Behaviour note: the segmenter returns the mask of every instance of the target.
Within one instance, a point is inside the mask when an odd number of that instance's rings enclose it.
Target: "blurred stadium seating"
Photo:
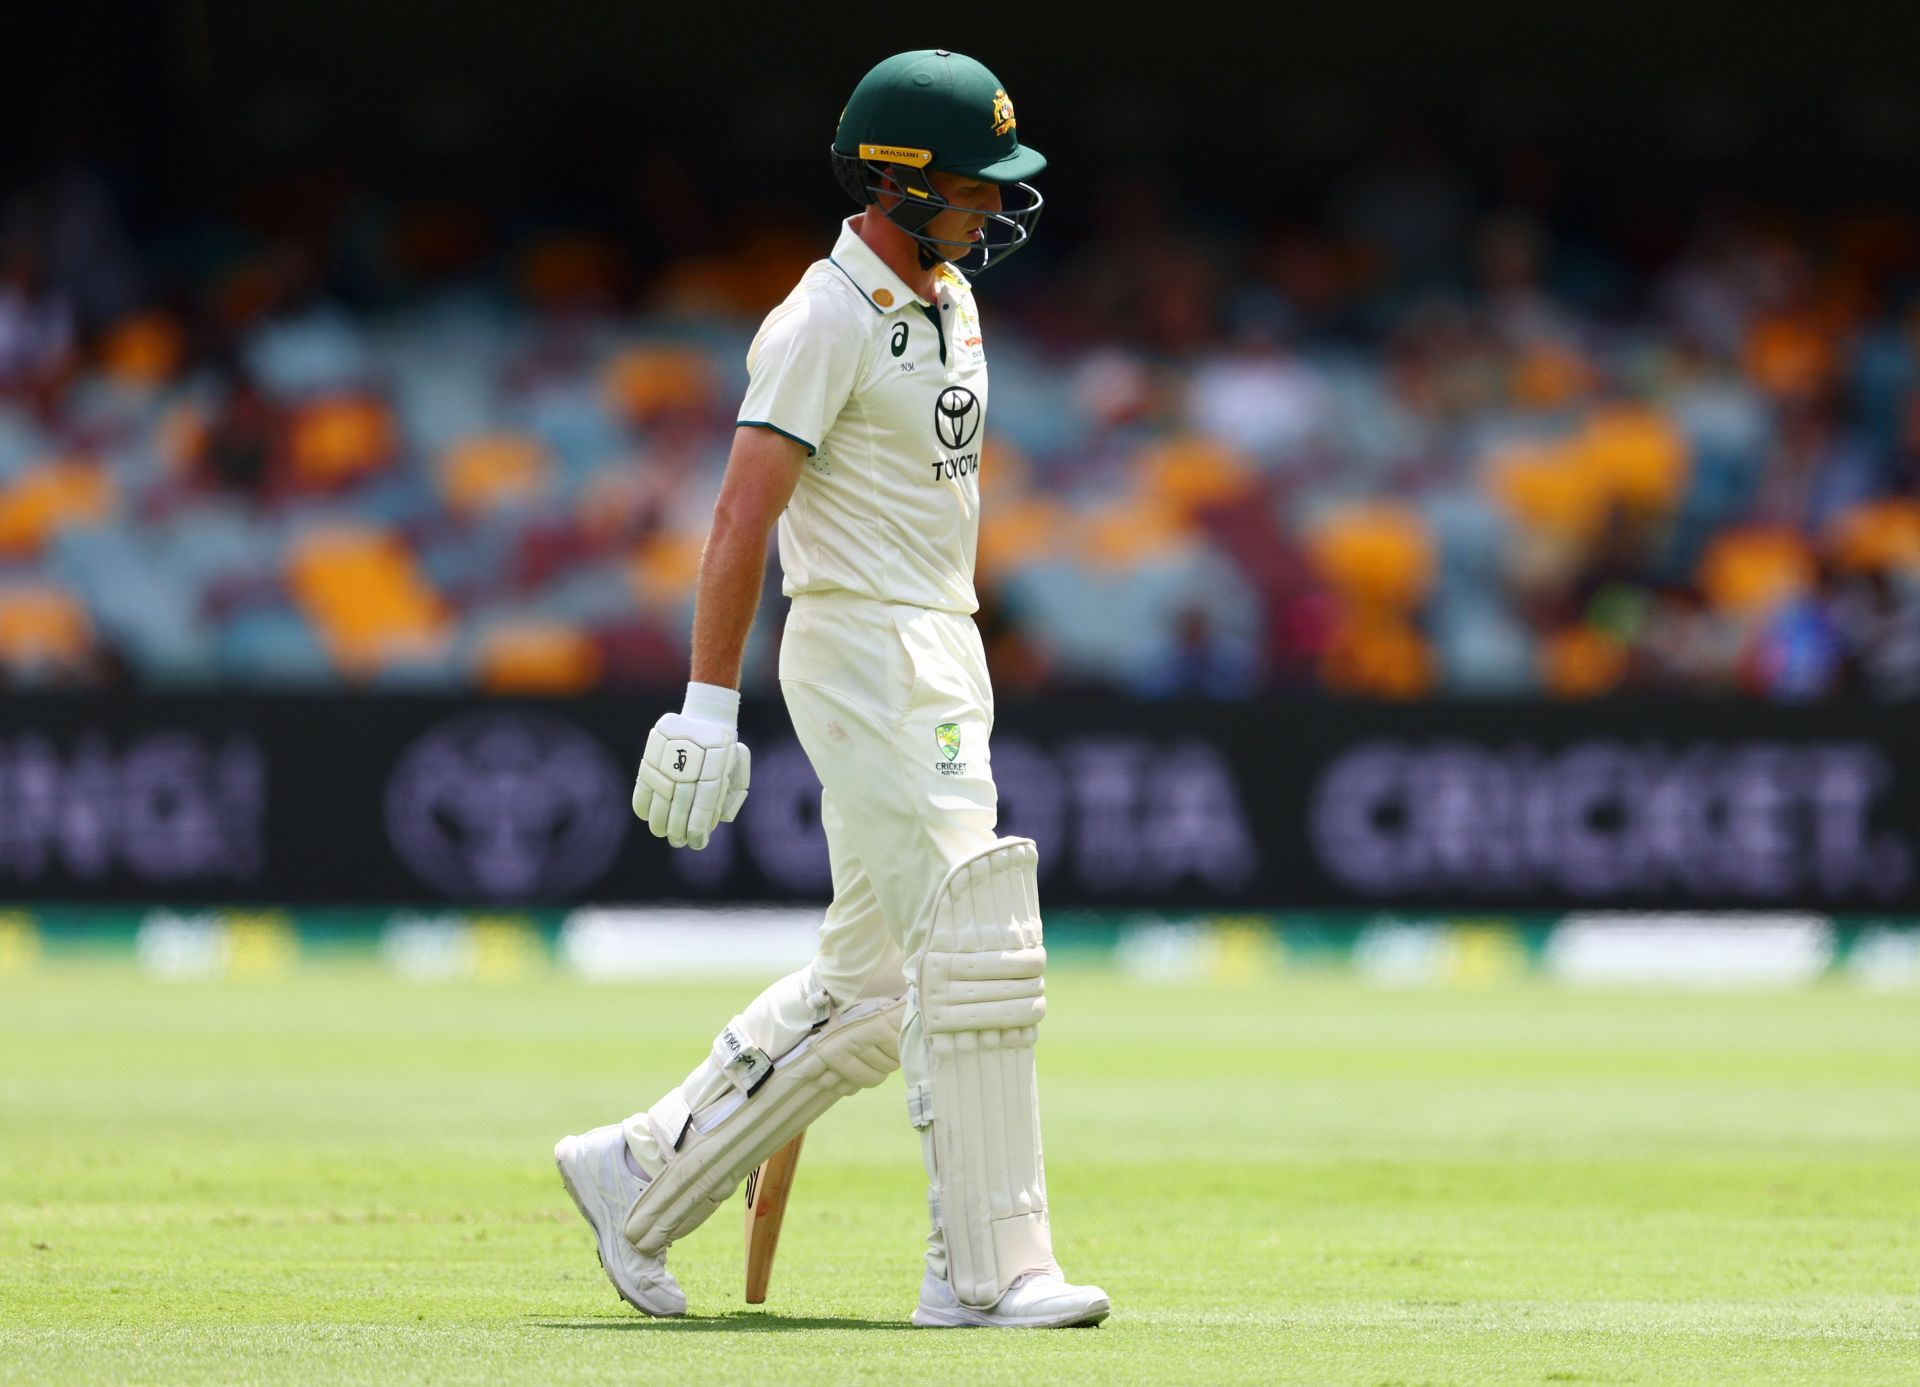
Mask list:
[[[1702,212],[1664,255],[1625,245],[1556,246],[1545,222],[1387,165],[1361,174],[1310,223],[1220,240],[1137,217],[1075,250],[1070,270],[984,286],[994,385],[982,549],[983,620],[1007,691],[1089,688],[1238,698],[1281,687],[1376,698],[1732,691],[1781,700],[1920,693],[1920,220]],[[479,212],[423,206],[392,218],[375,251],[346,244],[354,218],[323,220],[318,242],[225,225],[201,232],[190,272],[135,243],[100,183],[82,169],[13,194],[0,285],[0,664],[11,684],[571,690],[678,682],[697,561],[757,318],[833,233],[736,235],[732,250],[639,266],[608,236],[530,234],[486,256]],[[88,218],[96,260],[77,261],[48,238]],[[772,639],[763,631],[748,684],[770,687]],[[403,288],[370,294],[351,251]]]

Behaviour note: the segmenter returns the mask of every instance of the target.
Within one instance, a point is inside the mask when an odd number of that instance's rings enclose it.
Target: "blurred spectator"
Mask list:
[[[1190,381],[1187,414],[1191,428],[1274,464],[1288,460],[1320,438],[1328,423],[1329,400],[1318,373],[1289,350],[1291,323],[1286,305],[1269,293],[1249,293],[1236,301],[1230,314],[1230,351],[1205,357],[1195,367]]]
[[[0,252],[0,396],[13,393],[44,401],[70,366],[76,342],[76,323],[73,305],[49,285],[37,250],[23,240],[16,240]]]
[[[264,394],[244,368],[235,368],[224,399],[206,427],[200,453],[200,465],[207,482],[218,488],[246,495],[261,495],[283,474],[286,424],[284,414],[277,403]]]
[[[1056,682],[1050,656],[1008,611],[999,594],[990,584],[980,590],[981,607],[976,615],[995,688],[1004,696],[1016,698],[1044,693],[1053,688]]]
[[[1244,699],[1258,690],[1258,666],[1250,651],[1218,634],[1206,609],[1195,605],[1182,610],[1176,618],[1169,648],[1157,659],[1147,674],[1133,685],[1133,691],[1144,698],[1199,697],[1217,699]]]
[[[1878,698],[1891,701],[1920,698],[1920,570],[1908,569],[1902,572],[1874,571],[1845,582],[1832,605],[1832,618],[1845,648],[1855,653],[1862,690]]]
[[[44,174],[12,196],[0,218],[0,231],[10,243],[31,247],[52,293],[72,310],[79,325],[92,330],[108,323],[132,307],[138,286],[137,258],[105,179],[85,161],[79,132],[68,130],[55,138],[55,151]]]

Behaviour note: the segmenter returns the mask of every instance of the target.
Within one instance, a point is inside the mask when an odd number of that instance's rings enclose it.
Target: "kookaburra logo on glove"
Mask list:
[[[750,754],[738,740],[736,726],[738,695],[730,689],[698,684],[689,686],[688,712],[664,714],[649,734],[634,788],[632,807],[654,836],[666,838],[671,846],[704,849],[718,824],[734,820],[746,796],[750,781]]]

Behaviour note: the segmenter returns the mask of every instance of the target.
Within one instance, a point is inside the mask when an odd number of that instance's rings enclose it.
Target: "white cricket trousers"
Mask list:
[[[742,1013],[746,1031],[774,1058],[800,1041],[828,1012],[863,999],[901,996],[926,944],[934,893],[952,867],[993,845],[998,806],[988,746],[994,712],[979,630],[970,616],[833,593],[796,596],[784,630],[779,667],[782,690],[797,735],[822,785],[822,816],[829,848],[833,895],[820,929],[818,951],[808,967],[771,985]],[[681,1091],[694,1108],[727,1090],[717,1064],[709,1057],[690,1074]],[[638,1114],[625,1125],[629,1147],[642,1167],[656,1174],[665,1162],[648,1125]]]

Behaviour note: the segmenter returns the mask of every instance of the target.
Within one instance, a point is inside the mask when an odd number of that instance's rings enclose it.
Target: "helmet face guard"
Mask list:
[[[1030,182],[1003,183],[1025,199],[1020,205],[995,210],[962,206],[944,199],[934,187],[925,164],[843,154],[837,149],[831,151],[835,175],[842,188],[860,205],[873,206],[918,243],[923,268],[947,261],[972,276],[1000,263],[1027,244],[1043,210],[1044,198]],[[985,218],[980,241],[948,241],[928,235],[925,229],[936,216],[949,210]],[[868,155],[875,147],[863,146],[861,155]]]

